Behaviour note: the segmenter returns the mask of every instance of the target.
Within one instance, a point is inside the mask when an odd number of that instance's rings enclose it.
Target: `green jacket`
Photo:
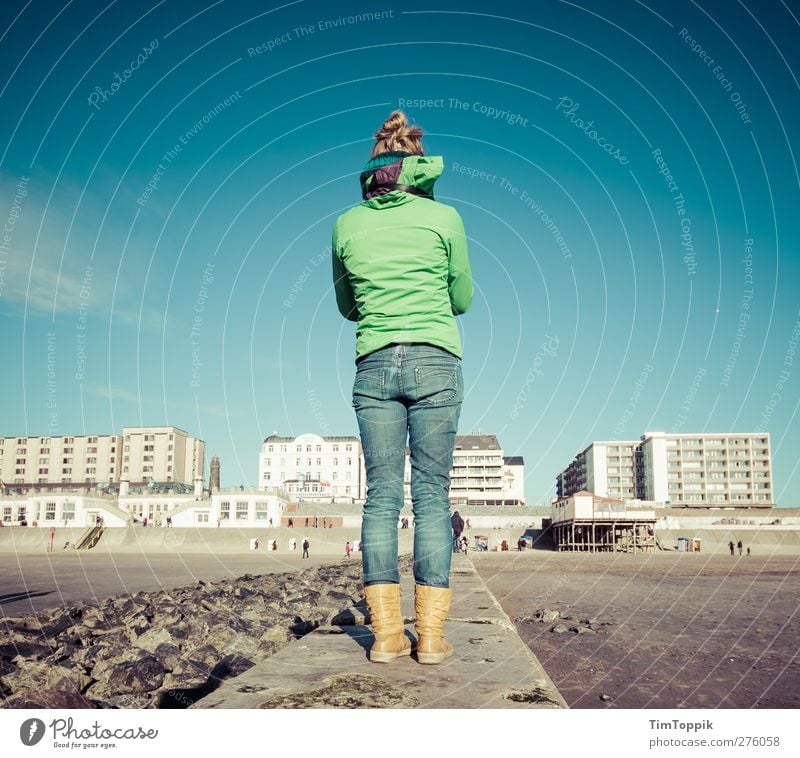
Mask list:
[[[454,316],[467,312],[473,297],[473,286],[463,221],[455,208],[433,200],[396,189],[366,199],[337,218],[332,235],[333,276],[338,309],[345,318],[357,322],[356,359],[389,344],[397,342],[423,342],[437,345],[461,358],[463,349]],[[435,181],[443,171],[442,156],[415,156],[404,157],[395,183],[411,185],[431,194]]]

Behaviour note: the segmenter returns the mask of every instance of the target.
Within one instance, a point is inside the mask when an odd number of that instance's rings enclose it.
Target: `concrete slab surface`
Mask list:
[[[190,706],[196,708],[567,708],[566,703],[529,648],[522,642],[511,622],[465,556],[454,556],[451,580],[453,600],[446,628],[447,639],[455,646],[454,656],[437,665],[419,665],[413,654],[388,664],[371,663],[366,655],[374,637],[358,608],[351,615],[356,623],[316,629],[239,676],[222,683],[218,689]],[[401,577],[402,606],[408,635],[414,641],[413,577]]]

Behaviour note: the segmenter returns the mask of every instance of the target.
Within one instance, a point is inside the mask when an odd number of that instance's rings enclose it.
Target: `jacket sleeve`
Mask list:
[[[473,297],[473,286],[471,270],[468,255],[467,240],[463,222],[458,212],[453,209],[453,219],[450,226],[449,245],[449,259],[448,286],[453,315],[459,315],[465,313],[470,307]]]
[[[341,259],[338,247],[338,221],[334,226],[331,245],[333,276],[337,305],[342,316],[351,321],[359,321],[359,315],[351,285],[346,269]]]

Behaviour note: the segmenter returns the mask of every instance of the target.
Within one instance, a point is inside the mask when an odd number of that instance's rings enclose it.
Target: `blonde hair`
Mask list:
[[[374,137],[376,141],[372,150],[371,159],[381,153],[392,151],[402,151],[424,156],[421,140],[423,132],[420,126],[409,126],[405,113],[401,110],[394,110],[383,123],[380,129],[375,132]]]

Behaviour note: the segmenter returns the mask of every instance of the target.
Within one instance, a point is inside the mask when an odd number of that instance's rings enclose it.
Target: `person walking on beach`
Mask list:
[[[454,552],[458,551],[460,538],[464,528],[464,520],[456,510],[451,517],[451,526],[453,534],[453,538]]]
[[[347,558],[349,558],[351,554],[351,546],[349,541],[347,541],[345,547],[345,554]]]
[[[738,552],[740,556],[743,554],[743,544],[741,540],[739,540],[737,544]]]
[[[305,537],[302,544],[303,550],[302,558],[304,558],[302,559],[309,558],[309,550],[310,544],[309,542]]]
[[[730,555],[732,556],[734,555],[735,547],[733,541],[729,541],[729,545]]]
[[[749,545],[746,550],[746,555],[749,556],[751,555],[751,549]]]
[[[405,445],[410,447],[412,509],[415,521],[413,556],[418,663],[437,664],[454,653],[443,629],[452,598],[449,577],[452,552],[448,494],[455,439],[463,398],[462,347],[455,317],[468,311],[474,294],[464,223],[454,207],[435,201],[432,187],[445,168],[442,157],[424,155],[421,128],[409,125],[403,111],[394,110],[376,133],[371,156],[360,175],[362,202],[336,218],[332,236],[332,263],[337,307],[342,316],[356,323],[356,366],[352,400],[365,457],[367,493],[362,522],[363,581],[375,639],[370,651],[370,661],[389,662],[410,653],[410,641],[405,635],[401,612],[398,561],[398,523],[404,497]]]

